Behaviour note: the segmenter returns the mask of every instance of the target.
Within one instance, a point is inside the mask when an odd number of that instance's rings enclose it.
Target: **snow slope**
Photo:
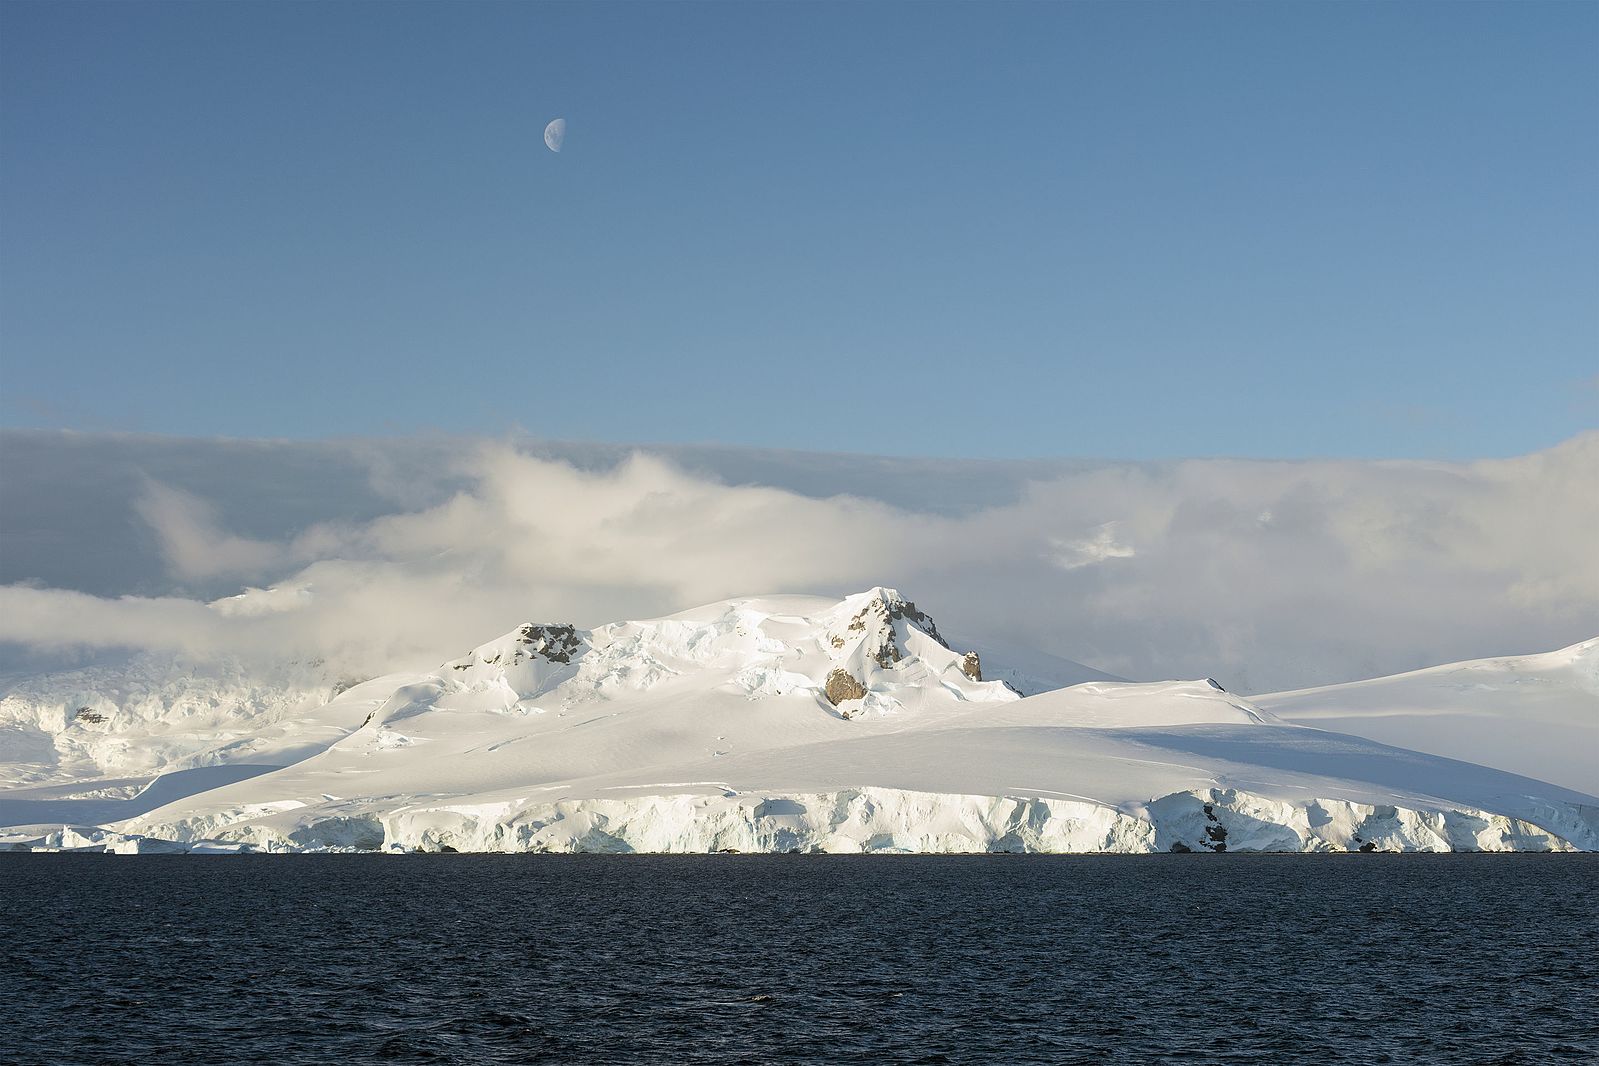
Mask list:
[[[1253,702],[1294,722],[1353,733],[1390,743],[1536,776],[1592,794],[1599,794],[1599,641],[1598,637],[1555,652],[1463,662],[1358,682],[1250,697]]]
[[[1515,775],[1294,724],[1207,681],[1138,684],[1097,681],[1023,698],[1003,681],[987,679],[981,657],[948,647],[933,620],[891,589],[875,589],[840,601],[786,596],[726,601],[668,617],[581,630],[561,625],[526,624],[429,674],[378,679],[351,690],[312,714],[276,718],[273,737],[244,758],[211,760],[224,779],[172,781],[123,797],[1,792],[26,808],[0,812],[18,843],[131,851],[170,848],[699,851],[740,850],[862,851],[1483,850],[1599,848],[1599,799]],[[324,745],[317,753],[272,770],[270,759],[299,753],[286,722],[299,722]],[[90,800],[105,804],[87,818],[20,817]]]

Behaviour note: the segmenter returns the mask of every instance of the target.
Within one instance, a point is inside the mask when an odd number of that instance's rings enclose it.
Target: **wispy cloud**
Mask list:
[[[232,535],[219,527],[213,505],[187,492],[151,481],[134,504],[136,512],[156,534],[171,572],[182,579],[207,578],[225,575],[243,577],[259,575],[281,566],[289,554],[285,547],[274,543]]]

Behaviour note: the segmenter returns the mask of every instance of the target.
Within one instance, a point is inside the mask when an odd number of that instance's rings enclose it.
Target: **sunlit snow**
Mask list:
[[[1563,850],[1599,848],[1599,799],[1525,777],[1283,720],[1305,706],[1287,697],[1252,702],[1209,680],[1123,683],[1069,663],[954,647],[929,616],[892,589],[877,588],[839,601],[798,595],[728,600],[660,619],[614,623],[591,630],[529,622],[430,673],[382,677],[340,690],[311,663],[270,697],[227,675],[191,678],[179,699],[154,679],[62,675],[13,687],[0,706],[1,841],[24,847],[145,850],[772,851],[1113,851]]]

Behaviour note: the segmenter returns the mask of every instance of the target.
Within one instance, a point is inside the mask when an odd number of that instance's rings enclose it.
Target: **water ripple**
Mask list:
[[[807,1061],[850,1063],[1457,1063],[1591,1062],[1599,1045],[1599,913],[1591,903],[1599,856],[702,857],[472,856],[108,857],[0,856],[0,1062],[44,1065],[98,1063],[771,1063]]]

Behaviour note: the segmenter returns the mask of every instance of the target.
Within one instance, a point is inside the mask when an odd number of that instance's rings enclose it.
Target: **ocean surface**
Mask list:
[[[704,856],[0,856],[0,1063],[156,1063],[891,1062],[924,1063],[1532,1063],[1599,1060],[1599,855],[947,857]]]

